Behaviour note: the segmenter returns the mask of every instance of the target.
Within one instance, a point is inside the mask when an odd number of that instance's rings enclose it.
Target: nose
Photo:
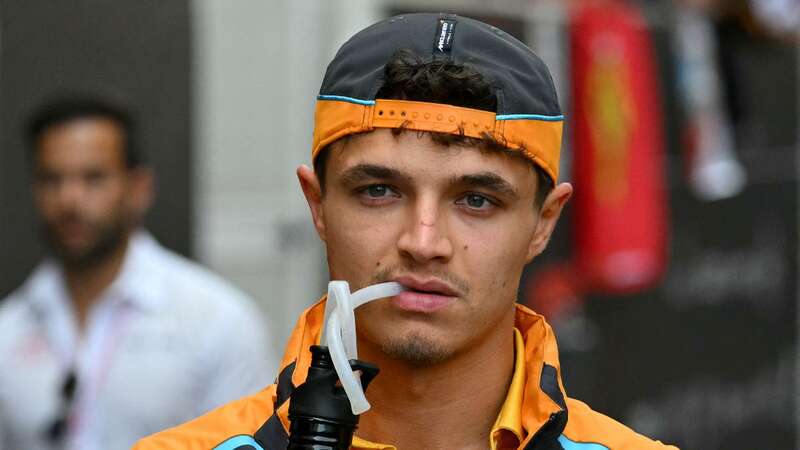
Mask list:
[[[436,199],[419,198],[413,205],[410,211],[406,228],[396,244],[401,254],[419,263],[427,263],[432,261],[447,262],[453,255],[453,246],[448,233],[447,222]]]
[[[74,207],[82,204],[86,194],[86,185],[77,177],[65,177],[58,186],[57,197],[58,203],[63,207]]]

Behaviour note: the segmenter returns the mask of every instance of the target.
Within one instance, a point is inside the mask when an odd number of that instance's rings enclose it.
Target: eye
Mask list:
[[[374,205],[383,204],[391,201],[396,198],[400,198],[400,194],[391,186],[384,184],[371,184],[357,189],[357,194],[364,203]]]
[[[466,195],[466,202],[468,206],[475,208],[480,208],[484,206],[484,205],[488,203],[488,199],[482,196],[474,194]]]
[[[363,192],[370,197],[374,198],[378,198],[385,197],[392,190],[388,186],[380,184],[371,185],[366,187]]]
[[[455,202],[457,204],[466,208],[475,211],[486,212],[497,206],[497,203],[488,197],[484,195],[473,193],[468,193]]]
[[[90,171],[84,175],[84,179],[88,185],[97,185],[101,184],[108,178],[108,174],[102,171]]]

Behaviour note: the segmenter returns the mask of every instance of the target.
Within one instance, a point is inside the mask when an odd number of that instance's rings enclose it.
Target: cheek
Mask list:
[[[57,191],[44,189],[35,191],[33,197],[38,215],[40,219],[45,222],[53,222],[59,220],[67,213],[72,214],[76,213],[82,217],[86,215],[83,212],[84,206],[73,202],[65,202]]]
[[[111,226],[119,226],[128,222],[130,215],[126,200],[124,196],[112,195],[108,192],[107,193],[87,195],[86,199],[74,208],[74,212],[88,225],[92,226],[97,231],[102,228],[107,228]]]
[[[326,245],[329,267],[332,277],[339,279],[345,279],[358,286],[365,285],[373,277],[376,272],[389,263],[388,258],[395,246],[396,241],[395,237],[396,232],[389,224],[396,223],[384,217],[380,219],[339,210],[338,214],[326,212],[325,216],[331,218],[326,224]]]
[[[129,208],[132,200],[124,184],[115,182],[103,186],[95,188],[90,191],[89,201],[87,203],[87,208],[95,215],[108,216]]]
[[[524,238],[525,226],[515,227],[511,225],[507,227],[494,227],[491,232],[484,232],[477,234],[463,234],[461,241],[457,247],[462,256],[462,260],[473,289],[482,289],[489,292],[483,292],[483,296],[498,292],[515,291],[519,282],[520,274],[526,263],[528,240]]]
[[[87,196],[86,201],[82,202],[85,210],[92,213],[92,215],[98,215],[105,211],[108,211],[118,206],[119,200],[109,192],[99,191],[101,190],[95,190]]]

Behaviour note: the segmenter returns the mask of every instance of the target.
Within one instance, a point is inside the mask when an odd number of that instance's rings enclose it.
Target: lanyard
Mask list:
[[[70,415],[69,428],[69,440],[76,448],[89,449],[93,443],[90,443],[92,436],[86,434],[97,405],[100,393],[107,379],[113,364],[113,360],[130,322],[132,312],[129,303],[122,301],[105,303],[97,313],[92,315],[86,339],[81,344],[85,351],[75,353],[75,363],[78,381],[75,403]]]

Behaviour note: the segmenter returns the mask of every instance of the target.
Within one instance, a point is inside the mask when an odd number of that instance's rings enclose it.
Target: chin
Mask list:
[[[381,351],[388,357],[408,364],[417,367],[425,367],[437,365],[450,359],[454,354],[453,350],[432,338],[428,336],[424,336],[417,334],[411,334],[404,336],[395,336],[385,340],[380,345]]]

